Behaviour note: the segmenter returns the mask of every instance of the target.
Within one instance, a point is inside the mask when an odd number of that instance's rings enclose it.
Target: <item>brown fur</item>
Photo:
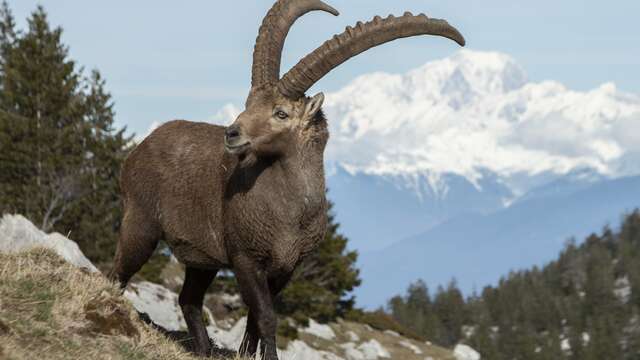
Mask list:
[[[149,135],[127,158],[123,167],[121,181],[124,205],[122,231],[111,276],[125,286],[129,279],[147,261],[160,239],[165,239],[175,256],[195,274],[207,279],[206,283],[192,286],[206,288],[215,275],[205,276],[225,267],[237,271],[244,266],[247,273],[263,271],[271,299],[286,283],[295,267],[323,238],[327,225],[323,154],[328,137],[326,121],[319,108],[323,98],[291,100],[268,91],[258,97],[236,121],[243,138],[251,139],[252,145],[241,153],[234,155],[225,150],[225,127],[179,120],[166,123]],[[274,117],[273,112],[286,111],[290,116],[285,120]],[[263,327],[275,327],[274,315]],[[257,291],[249,284],[243,293]],[[195,298],[196,306],[203,300]],[[306,109],[314,104],[316,109]]]

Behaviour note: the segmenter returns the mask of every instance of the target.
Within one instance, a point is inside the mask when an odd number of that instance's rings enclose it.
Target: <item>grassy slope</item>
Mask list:
[[[50,250],[38,249],[22,253],[9,255],[0,253],[0,358],[5,359],[159,359],[197,359],[186,353],[178,346],[137,320],[137,314],[129,303],[120,296],[119,290],[99,274],[87,273],[67,263]]]
[[[99,273],[89,273],[66,262],[51,250],[37,249],[16,254],[0,254],[0,359],[173,359],[178,360],[199,359],[188,354],[177,344],[141,322],[131,304],[120,295],[120,291]],[[301,336],[310,346],[343,355],[344,349],[340,348],[340,343],[349,342],[348,331],[353,332],[364,340],[375,339],[388,349],[394,358],[409,360],[420,360],[430,356],[435,360],[454,359],[450,351],[415,340],[409,341],[422,350],[420,355],[414,353],[398,342],[403,339],[370,328],[363,324],[344,321],[331,325],[337,336],[334,341],[328,341],[306,334]]]

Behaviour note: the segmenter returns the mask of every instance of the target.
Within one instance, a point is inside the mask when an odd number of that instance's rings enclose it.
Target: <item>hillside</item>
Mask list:
[[[0,355],[13,359],[45,358],[50,359],[84,358],[111,359],[193,359],[178,344],[167,339],[162,332],[184,343],[186,326],[177,302],[178,294],[160,285],[148,282],[141,282],[130,285],[124,296],[98,272],[82,254],[75,243],[59,234],[44,234],[26,219],[17,215],[5,215],[0,222]],[[462,344],[451,351],[424,341],[405,337],[395,332],[378,330],[366,324],[342,320],[324,325],[311,320],[308,326],[297,328],[298,338],[280,341],[282,359],[327,360],[373,360],[377,359],[436,360],[477,360],[480,356],[474,351]],[[216,353],[231,354],[223,349],[236,349],[241,341],[246,319],[221,319],[205,308],[209,333],[219,347]],[[147,314],[155,325],[148,326],[138,318],[138,312]],[[238,301],[232,297],[220,294],[222,298]]]
[[[132,305],[119,295],[119,290],[102,276],[76,267],[65,261],[52,250],[40,248],[14,254],[0,253],[0,358],[5,359],[172,359],[196,359],[183,351],[178,345],[139,321]]]
[[[581,243],[569,242],[556,258],[544,266],[515,271],[503,276],[496,285],[483,288],[465,299],[455,283],[449,284],[446,288],[431,286],[431,292],[424,282],[415,282],[404,295],[395,297],[389,303],[389,310],[397,320],[419,333],[443,345],[459,342],[463,339],[479,350],[485,357],[493,360],[510,359],[569,359],[573,360],[610,359],[640,359],[640,210],[628,214],[617,229],[606,228],[599,233],[588,235]]]

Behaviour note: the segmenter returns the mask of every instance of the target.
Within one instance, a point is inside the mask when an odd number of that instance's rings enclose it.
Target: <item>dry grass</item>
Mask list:
[[[140,321],[134,309],[120,294],[119,290],[101,275],[83,271],[67,263],[50,250],[37,249],[17,254],[0,254],[0,359],[174,359],[178,360],[197,359],[184,351],[179,345],[169,340]]]
[[[170,359],[183,360],[200,359],[189,354],[178,344],[139,320],[137,313],[130,303],[121,296],[118,288],[107,280],[102,275],[81,270],[66,262],[51,250],[37,249],[16,254],[0,254],[0,359]],[[414,340],[410,341],[424,352],[418,356],[398,343],[398,338],[369,328],[365,325],[346,321],[331,325],[338,335],[334,341],[328,341],[302,333],[302,339],[313,347],[340,354],[345,351],[339,345],[350,341],[346,331],[351,331],[364,340],[375,339],[392,352],[394,358],[421,360],[428,356],[438,360],[453,360],[452,352]],[[304,360],[297,356],[287,356],[292,360]],[[243,360],[237,357],[233,360]]]

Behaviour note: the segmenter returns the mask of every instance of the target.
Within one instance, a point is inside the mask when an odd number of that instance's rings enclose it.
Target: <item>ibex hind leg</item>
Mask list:
[[[132,206],[127,206],[126,205],[121,228],[120,238],[118,242],[113,267],[108,276],[111,280],[120,284],[121,288],[125,288],[132,276],[139,271],[144,264],[149,260],[162,236],[162,230],[160,226],[152,217],[148,216],[142,211]]]
[[[202,312],[204,296],[210,284],[216,276],[217,270],[205,270],[187,267],[185,273],[185,278],[183,286],[179,296],[179,302],[190,334],[193,338],[194,342],[194,346],[193,351],[200,356],[209,356],[211,353],[211,347]]]

